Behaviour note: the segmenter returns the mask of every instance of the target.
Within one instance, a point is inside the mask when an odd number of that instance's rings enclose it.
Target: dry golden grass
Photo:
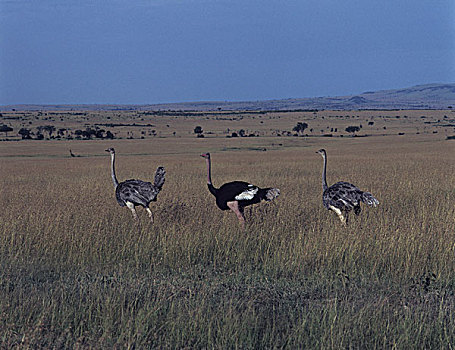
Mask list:
[[[0,143],[0,311],[0,342],[4,348],[193,347],[224,348],[228,347],[401,348],[450,348],[455,342],[455,205],[455,144],[438,134],[429,134],[361,138],[271,137],[241,138],[209,137],[198,139],[188,133],[188,137],[151,138],[143,140],[83,141],[28,141]],[[199,155],[203,150],[212,152],[213,180],[216,187],[230,180],[246,180],[261,186],[275,186],[281,188],[281,196],[271,203],[263,203],[246,210],[248,228],[241,230],[234,214],[218,210],[205,184],[205,162]],[[120,181],[130,178],[151,179],[158,164],[166,167],[167,177],[163,190],[154,204],[155,224],[150,225],[145,211],[138,208],[139,222],[134,222],[129,211],[116,203],[109,173],[109,155],[104,151],[110,145],[117,150],[117,175]],[[323,147],[328,151],[328,182],[347,181],[373,193],[381,202],[378,208],[365,208],[359,218],[352,215],[349,227],[343,228],[334,214],[323,209],[321,198],[322,158],[314,152]],[[69,147],[82,157],[69,158]]]

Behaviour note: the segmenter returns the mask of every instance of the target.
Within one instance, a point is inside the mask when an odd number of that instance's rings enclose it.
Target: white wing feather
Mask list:
[[[258,191],[258,187],[254,187],[254,188],[249,189],[239,194],[234,198],[237,200],[252,200]],[[252,186],[251,184],[250,186]]]

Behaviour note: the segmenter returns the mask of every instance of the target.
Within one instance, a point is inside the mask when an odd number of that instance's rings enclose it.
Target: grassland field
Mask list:
[[[0,143],[0,348],[69,348],[315,348],[454,349],[455,343],[455,141],[447,138],[455,134],[454,111],[418,111],[216,112],[199,113],[126,111],[104,112],[1,112],[0,123],[14,128]],[[209,151],[212,155],[212,175],[215,187],[232,180],[245,180],[262,187],[277,186],[282,192],[276,200],[246,208],[247,227],[243,231],[233,213],[220,211],[207,188],[205,162],[198,154]],[[108,147],[116,147],[118,181],[133,178],[152,180],[157,165],[166,167],[166,182],[157,202],[151,205],[156,221],[150,225],[145,210],[138,208],[139,220],[134,223],[130,211],[117,205],[111,180]],[[323,209],[321,184],[322,158],[314,152],[323,147],[328,151],[328,185],[344,179],[374,194],[381,204],[376,208],[364,208],[359,217],[352,215],[348,227],[343,227],[334,213]],[[42,140],[19,140],[18,129],[54,124],[56,131]],[[113,131],[114,139],[75,140],[74,131],[97,127]],[[298,121],[307,123],[306,136],[294,136],[292,129]],[[355,138],[344,129],[350,126],[362,126]],[[255,137],[227,137],[242,129]],[[194,127],[201,125],[205,138],[196,138]],[[58,129],[66,129],[56,140]]]

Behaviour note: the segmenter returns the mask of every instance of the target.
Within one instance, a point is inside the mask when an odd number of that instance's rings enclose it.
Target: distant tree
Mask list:
[[[32,131],[26,128],[21,128],[18,133],[20,136],[21,134],[22,139],[31,139],[31,135],[30,134],[31,132]]]
[[[114,136],[111,131],[107,130],[109,131],[106,131],[106,135],[105,138],[110,139],[114,139]]]
[[[203,132],[203,130],[201,126],[196,126],[194,129],[194,133],[198,135],[198,138]]]
[[[92,135],[89,131],[86,130],[82,131],[82,132],[81,136],[88,140],[89,138],[90,140]]]
[[[356,132],[360,131],[360,127],[356,126],[348,126],[345,130],[345,131],[353,134],[353,136]]]
[[[84,139],[89,140],[93,138],[91,137],[102,138],[103,138],[103,135],[102,135],[105,131],[102,129],[98,129],[100,128],[93,129],[89,127],[87,127],[86,130],[77,130],[75,131],[75,135],[80,137],[81,135]]]
[[[104,136],[105,130],[103,129],[97,129],[95,132],[95,137],[98,138],[104,138]]]
[[[245,137],[245,130],[244,129],[240,129],[238,133],[239,136],[241,137]]]
[[[43,125],[45,126],[38,127],[41,133],[44,131],[46,131],[48,133],[49,137],[50,138],[55,130],[56,130],[55,126],[51,125]]]
[[[42,125],[35,128],[38,130],[38,134],[44,135],[42,134],[45,132],[47,132],[50,139],[53,133],[56,129],[53,125]],[[44,139],[44,136],[43,137]]]
[[[303,122],[299,122],[293,127],[292,131],[294,131],[298,133],[302,133],[303,135],[304,130],[308,128],[308,124]]]
[[[6,138],[8,136],[7,133],[13,131],[13,128],[10,127],[6,125],[2,125],[1,127],[0,125],[0,132],[4,132],[6,134]]]
[[[56,132],[56,130],[55,126],[51,125],[47,125],[46,128],[47,133],[48,132],[50,138],[55,130]]]

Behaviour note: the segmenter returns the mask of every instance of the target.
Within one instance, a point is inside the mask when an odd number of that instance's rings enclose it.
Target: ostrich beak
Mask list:
[[[204,158],[208,155],[205,154],[201,154],[200,156]]]

